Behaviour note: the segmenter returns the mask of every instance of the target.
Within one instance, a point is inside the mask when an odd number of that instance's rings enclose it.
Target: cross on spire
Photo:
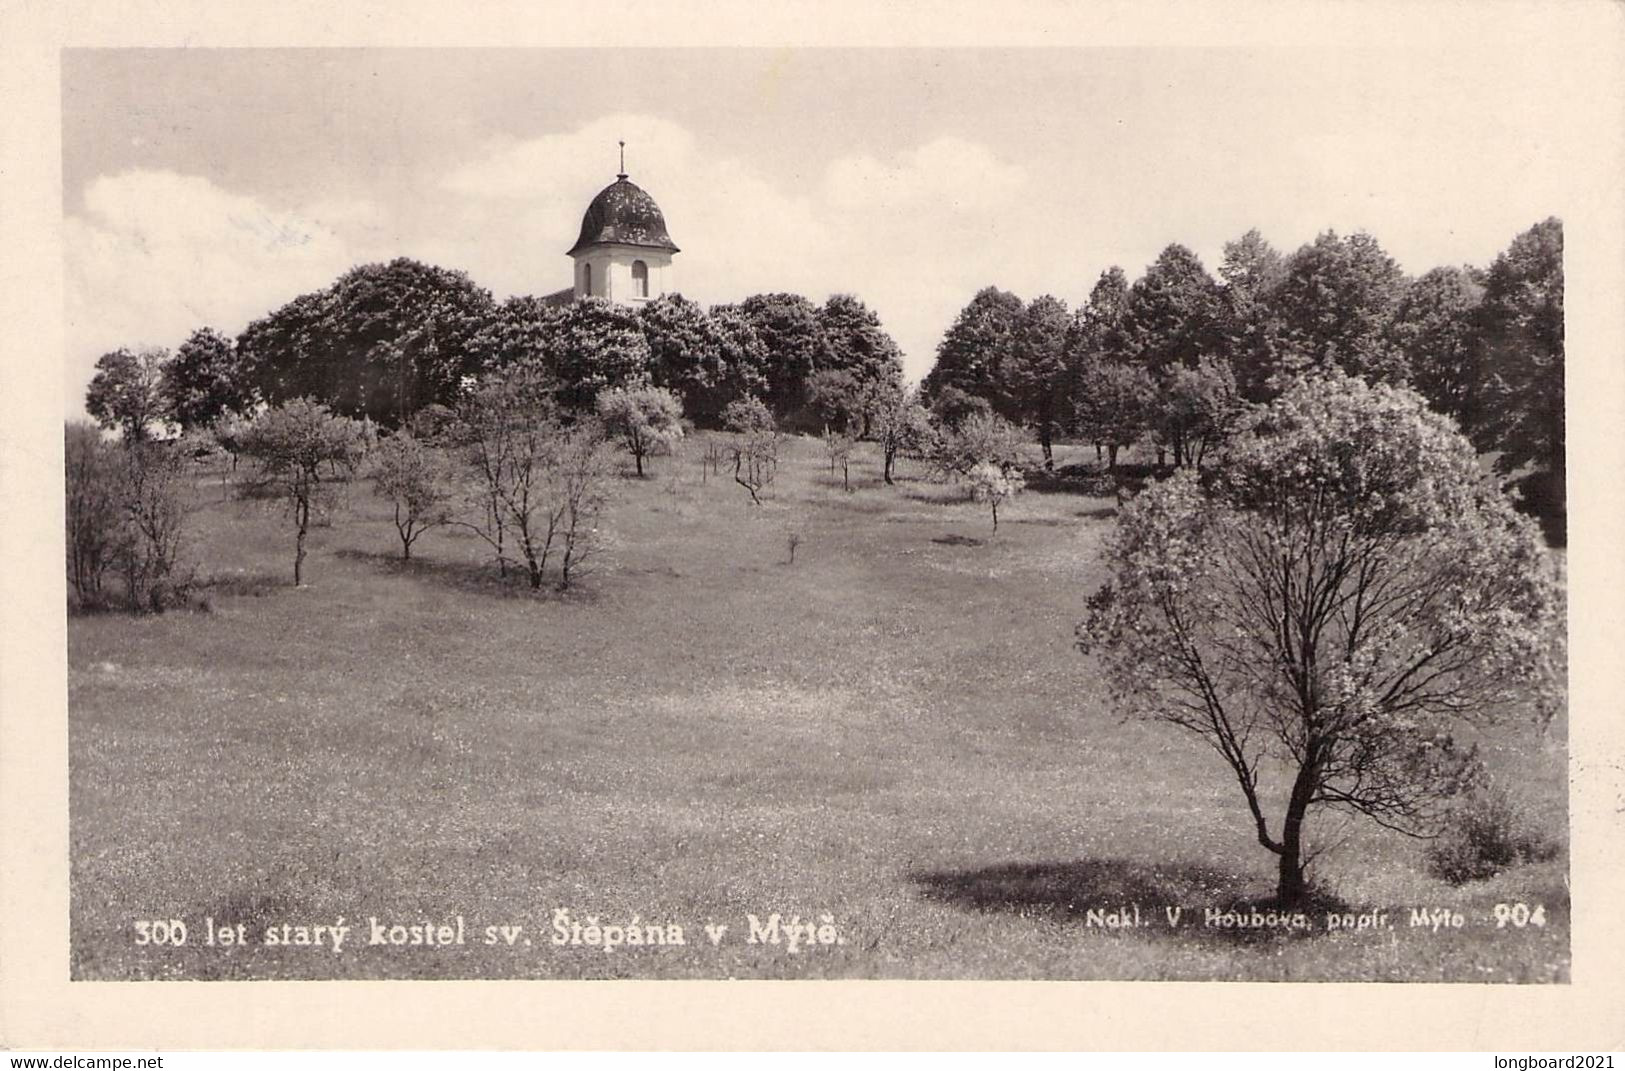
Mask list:
[[[624,155],[625,143],[623,139],[618,142],[620,149],[620,169],[617,178],[623,180],[628,178],[625,167]]]

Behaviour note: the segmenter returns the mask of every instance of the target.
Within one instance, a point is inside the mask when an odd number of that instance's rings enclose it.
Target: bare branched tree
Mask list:
[[[491,546],[504,573],[508,564],[522,563],[531,588],[540,588],[555,552],[560,554],[560,588],[567,587],[598,548],[597,521],[606,498],[604,482],[610,474],[605,431],[599,421],[578,419],[574,424],[564,424],[553,400],[554,386],[547,376],[520,367],[485,384],[463,401],[454,435],[474,481],[467,516],[450,521],[479,535]]]
[[[761,505],[760,493],[775,478],[778,458],[779,432],[771,411],[759,399],[747,398],[730,403],[724,411],[724,426],[733,433],[731,447],[735,481],[748,491],[753,505]]]

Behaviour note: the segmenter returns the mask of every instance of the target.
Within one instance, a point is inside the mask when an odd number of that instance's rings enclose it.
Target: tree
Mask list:
[[[249,324],[236,340],[236,353],[258,396],[273,406],[302,397],[355,407],[357,399],[347,381],[353,377],[353,359],[340,351],[331,325],[337,316],[334,296],[330,288],[301,295]]]
[[[806,380],[816,371],[830,366],[831,356],[818,308],[801,295],[787,293],[753,295],[740,304],[739,309],[750,321],[765,350],[766,402],[777,420],[788,418],[806,403]]]
[[[1053,438],[1070,420],[1076,387],[1075,366],[1069,359],[1067,343],[1073,320],[1062,300],[1045,294],[1027,304],[1015,329],[1001,377],[1003,407],[996,405],[1008,418],[1034,427],[1042,450],[1046,468],[1053,468]]]
[[[207,430],[208,435],[218,447],[231,457],[232,472],[236,471],[239,458],[243,451],[243,444],[253,422],[252,418],[237,411],[227,411],[212,421]]]
[[[165,363],[169,360],[168,350],[144,349],[134,353],[122,348],[103,355],[96,364],[96,371],[88,387],[85,402],[86,412],[104,428],[119,431],[129,442],[141,442],[151,437],[154,425],[162,423],[170,416],[163,388]]]
[[[1226,320],[1226,344],[1242,395],[1249,400],[1262,401],[1268,397],[1270,380],[1277,370],[1280,324],[1271,304],[1271,295],[1284,277],[1285,259],[1256,229],[1251,229],[1238,239],[1225,244],[1218,273],[1222,281],[1221,292]]]
[[[653,385],[668,388],[681,398],[684,412],[699,426],[718,427],[723,407],[732,400],[765,389],[764,371],[765,352],[748,319],[732,307],[720,306],[710,312],[678,295],[666,295],[644,305],[638,314],[650,352],[650,372]]]
[[[1085,372],[1075,404],[1076,419],[1079,426],[1093,441],[1105,444],[1107,451],[1108,471],[1115,471],[1120,449],[1138,442],[1149,430],[1156,390],[1150,375],[1145,369],[1105,360],[1094,365]]]
[[[294,523],[296,534],[294,584],[302,585],[307,536],[313,515],[329,504],[328,481],[324,481],[322,467],[352,473],[361,459],[360,428],[356,421],[332,413],[326,406],[308,399],[296,399],[260,413],[244,434],[241,449],[258,463],[257,484],[283,501]]]
[[[1193,365],[1200,356],[1224,353],[1224,340],[1222,305],[1218,287],[1192,250],[1174,243],[1164,249],[1142,277],[1130,288],[1123,328],[1136,362],[1156,375],[1175,365]]]
[[[472,363],[477,370],[474,374],[497,373],[521,364],[529,365],[555,373],[560,363],[559,346],[562,333],[560,324],[567,311],[533,296],[521,295],[510,298],[495,307],[469,342]],[[456,401],[443,399],[441,403],[451,407]]]
[[[1001,503],[1022,491],[1025,486],[1024,477],[1018,468],[990,462],[981,462],[972,467],[968,475],[974,499],[988,502],[991,510],[993,531],[996,535],[998,523],[998,510]]]
[[[823,433],[823,442],[830,461],[830,470],[832,477],[838,466],[841,471],[843,490],[851,491],[849,475],[851,456],[857,444],[855,436],[849,431],[837,431],[826,427]]]
[[[76,606],[93,608],[107,603],[106,577],[111,573],[123,579],[126,604],[135,612],[160,612],[184,600],[191,581],[181,568],[189,517],[187,495],[189,451],[183,443],[128,440],[115,443],[104,440],[99,430],[88,423],[69,423],[65,432],[65,465],[67,574]]]
[[[538,366],[521,363],[487,376],[457,407],[458,420],[452,434],[476,488],[471,511],[477,520],[460,519],[454,522],[478,534],[493,548],[500,572],[505,576],[509,565],[508,532],[515,531],[532,589],[540,588],[558,519],[549,511],[539,519],[543,504],[541,469],[545,466],[548,452],[560,429],[554,379]]]
[[[899,386],[903,376],[900,348],[882,326],[877,315],[859,299],[849,294],[835,294],[819,309],[819,320],[828,350],[827,362],[822,370],[847,374],[854,385],[854,393],[862,399],[877,391]],[[868,435],[866,406],[858,405],[852,408],[865,422],[863,434]]]
[[[753,505],[760,505],[760,493],[773,479],[776,473],[779,432],[771,410],[759,399],[752,397],[731,402],[724,412],[724,427],[732,433],[731,451],[733,460],[735,482],[747,490]]]
[[[191,581],[181,570],[189,511],[187,505],[188,455],[181,442],[132,441],[119,451],[119,493],[125,530],[116,559],[123,575],[131,610],[159,612],[184,601]]]
[[[826,430],[832,426],[839,431],[861,435],[869,402],[867,390],[849,370],[825,369],[812,374],[806,382],[807,408]]]
[[[488,325],[495,309],[490,293],[474,284],[466,274],[398,257],[386,264],[366,264],[350,270],[324,290],[300,297],[248,326],[237,345],[264,399],[275,404],[306,396],[343,415],[366,416],[390,428],[403,425],[419,407],[431,403],[452,404],[466,378],[482,371],[481,351],[475,340]]]
[[[454,401],[464,377],[479,372],[472,341],[489,318],[493,307],[491,293],[473,283],[465,273],[398,257],[388,263],[364,265],[348,272],[333,285],[333,318],[328,327],[340,352],[349,356],[351,383],[356,393],[354,409],[342,408],[353,415],[369,417],[391,428],[403,425],[422,405]]]
[[[1285,259],[1254,227],[1239,238],[1224,245],[1222,262],[1218,271],[1226,294],[1254,302],[1260,300],[1280,282],[1284,274]]]
[[[1543,221],[1517,237],[1493,263],[1486,276],[1483,301],[1482,382],[1474,438],[1482,450],[1498,452],[1496,470],[1507,475],[1528,469],[1519,484],[1526,500],[1537,513],[1561,525],[1566,509],[1563,229],[1556,217]]]
[[[605,446],[604,430],[588,422],[580,422],[560,432],[547,473],[551,492],[560,512],[559,535],[561,543],[559,590],[566,591],[585,572],[605,543],[599,521],[609,498],[607,483],[610,472]]]
[[[989,286],[977,293],[959,315],[938,346],[935,364],[922,383],[923,392],[934,401],[946,388],[953,388],[971,395],[990,400],[997,396],[1002,378],[1002,364],[1009,351],[1024,310],[1023,302],[1016,295]]]
[[[1342,239],[1329,229],[1293,254],[1285,266],[1283,279],[1269,292],[1269,312],[1281,323],[1279,343],[1286,371],[1341,369],[1374,382],[1404,383],[1410,378],[1401,353],[1392,343],[1389,327],[1405,288],[1405,278],[1393,259],[1382,250],[1376,239],[1362,232]]]
[[[883,464],[883,480],[888,486],[892,484],[895,461],[901,455],[920,455],[927,452],[933,435],[930,412],[919,402],[918,391],[911,389],[896,388],[883,394],[876,400],[872,418],[872,429],[881,449]]]
[[[554,369],[558,382],[558,403],[564,411],[591,414],[601,391],[614,387],[637,388],[650,384],[650,350],[636,311],[604,298],[590,297],[573,302],[558,322],[557,364]]]
[[[578,416],[567,422],[560,415],[552,378],[533,366],[519,365],[488,377],[459,404],[457,425],[449,438],[460,452],[475,489],[468,504],[474,519],[454,518],[451,522],[475,532],[491,546],[504,576],[516,550],[532,589],[540,589],[556,551],[561,559],[560,589],[570,586],[572,574],[599,545],[596,520],[606,497],[605,427],[595,419]]]
[[[1071,411],[1066,414],[1068,426],[1086,433],[1094,444],[1097,462],[1101,460],[1104,441],[1084,418],[1098,417],[1086,392],[1099,387],[1096,381],[1107,366],[1124,365],[1130,358],[1130,343],[1125,330],[1129,298],[1129,286],[1122,268],[1113,266],[1101,274],[1091,291],[1090,297],[1069,325],[1065,343],[1065,357],[1070,379],[1066,401]]]
[[[372,474],[376,492],[393,504],[393,521],[401,541],[403,560],[410,560],[413,544],[425,531],[448,522],[453,493],[448,474],[439,454],[407,431],[401,430],[383,440],[372,457]]]
[[[122,480],[115,446],[103,440],[100,429],[86,422],[71,422],[65,426],[66,567],[68,580],[79,606],[93,606],[101,603],[104,578],[113,566],[120,551],[122,531]]]
[[[974,416],[993,416],[993,408],[986,398],[973,395],[952,386],[941,386],[931,398],[929,408],[930,415],[939,428],[946,430],[956,427]]]
[[[1435,410],[1455,418],[1464,431],[1469,431],[1476,421],[1480,334],[1479,315],[1484,293],[1482,273],[1469,268],[1438,267],[1422,275],[1407,290],[1396,309],[1390,332],[1408,367],[1412,385]]]
[[[1023,450],[1028,441],[1027,432],[1000,416],[992,413],[975,413],[957,424],[938,428],[934,441],[934,463],[945,478],[970,480],[972,471],[979,465],[992,464],[1003,470],[1018,468]]]
[[[1154,405],[1153,422],[1158,441],[1172,447],[1175,465],[1191,464],[1199,467],[1207,452],[1228,435],[1241,409],[1236,383],[1228,361],[1204,357],[1194,367],[1178,366],[1171,368],[1164,377]]]
[[[1080,312],[1078,322],[1089,342],[1087,353],[1091,360],[1125,360],[1129,355],[1129,340],[1125,332],[1129,309],[1130,287],[1123,269],[1115,265],[1102,272],[1092,288],[1087,302]]]
[[[712,350],[707,359],[710,370],[707,379],[708,387],[693,406],[685,404],[685,409],[696,422],[714,428],[722,427],[722,412],[730,402],[746,397],[759,396],[767,390],[768,352],[751,319],[738,306],[722,305],[708,311],[713,333]]]
[[[650,386],[630,389],[618,387],[601,392],[596,401],[597,415],[609,435],[617,439],[634,458],[638,477],[644,476],[644,459],[659,446],[674,443],[682,437],[682,405],[669,389]]]
[[[193,332],[163,369],[162,387],[168,412],[184,432],[206,427],[229,411],[244,411],[253,407],[255,400],[252,383],[238,360],[233,341],[210,328],[202,328]]]
[[[1471,784],[1478,766],[1475,749],[1457,743],[1460,729],[1502,721],[1532,696],[1550,698],[1559,599],[1554,567],[1535,529],[1481,473],[1471,445],[1411,392],[1340,376],[1298,382],[1252,418],[1207,482],[1188,469],[1148,489],[1125,506],[1106,555],[1113,578],[1093,596],[1077,637],[1084,653],[1097,653],[1120,706],[1191,733],[1220,753],[1242,792],[1258,842],[1278,859],[1277,899],[1285,905],[1302,901],[1313,857],[1308,820],[1325,808],[1350,812],[1414,837],[1437,833],[1449,800]],[[1272,824],[1265,807],[1285,799],[1280,822]]]

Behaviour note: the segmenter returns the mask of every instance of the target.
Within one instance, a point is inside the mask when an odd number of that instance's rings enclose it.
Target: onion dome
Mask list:
[[[618,244],[658,249],[671,253],[679,252],[668,233],[662,212],[651,196],[638,186],[629,181],[625,173],[617,175],[617,181],[602,190],[591,202],[583,218],[580,235],[568,254],[573,256],[587,247],[600,244]]]

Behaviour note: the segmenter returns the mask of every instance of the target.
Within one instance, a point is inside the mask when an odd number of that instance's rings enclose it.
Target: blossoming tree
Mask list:
[[[1549,713],[1557,693],[1557,636],[1560,600],[1554,567],[1536,529],[1483,474],[1468,440],[1409,392],[1338,376],[1300,381],[1249,418],[1215,473],[1182,471],[1126,505],[1107,553],[1112,579],[1090,599],[1088,619],[1077,629],[1080,649],[1098,655],[1121,706],[1197,735],[1221,755],[1242,791],[1260,845],[1278,857],[1277,900],[1287,905],[1305,897],[1305,868],[1318,852],[1307,843],[1306,819],[1319,808],[1343,809],[1414,837],[1435,834],[1450,799],[1473,783],[1481,764],[1468,735],[1521,709]]]

